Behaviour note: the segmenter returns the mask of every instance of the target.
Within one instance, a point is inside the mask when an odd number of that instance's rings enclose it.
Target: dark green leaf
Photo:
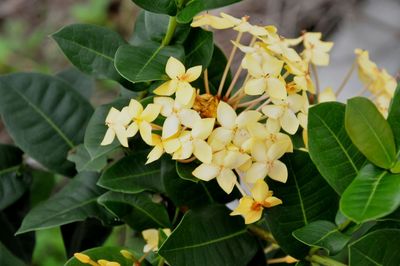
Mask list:
[[[0,241],[0,265],[4,265],[5,266],[9,265],[16,266],[25,266],[26,264],[9,251]]]
[[[180,11],[179,11],[177,15],[177,19],[179,23],[187,23],[191,21],[193,17],[203,10],[207,10],[221,7],[233,4],[242,1],[240,0],[191,0],[193,1],[189,1],[187,5]]]
[[[213,54],[214,48],[213,33],[209,31],[204,30],[200,28],[193,28],[190,33],[187,40],[184,45],[186,57],[185,58],[185,66],[190,67],[200,65],[205,69],[209,66]]]
[[[89,103],[65,82],[57,78],[41,74],[29,73],[19,73],[4,76],[0,78],[0,112],[1,112],[8,131],[18,146],[29,155],[48,168],[59,173],[69,175],[74,174],[74,168],[72,163],[66,160],[68,151],[83,141],[84,132],[87,124],[93,111]]]
[[[74,253],[94,247],[101,246],[110,234],[112,230],[112,227],[102,225],[101,222],[95,219],[87,219],[87,220],[64,225],[61,226],[61,231],[65,249],[66,251],[67,257],[71,257]]]
[[[349,100],[346,107],[345,120],[345,124],[346,130],[351,140],[356,146],[367,158],[370,161],[376,165],[383,168],[388,169],[392,167],[396,159],[395,145],[393,133],[388,123],[379,112],[374,104],[368,99],[360,97],[356,97]]]
[[[112,79],[120,83],[125,86],[129,86],[129,83],[119,75],[114,66],[114,59],[116,51],[122,45],[126,44],[126,41],[117,33],[108,29],[94,25],[84,24],[72,24],[64,27],[52,35],[52,36],[68,59],[80,70],[84,72],[100,78]]]
[[[400,150],[400,84],[399,84],[396,89],[395,94],[392,100],[392,102],[390,106],[388,118],[387,119],[390,125],[393,132],[393,133],[397,147],[398,153]]]
[[[130,43],[136,46],[141,46],[151,41],[161,43],[166,34],[168,27],[169,16],[162,14],[157,14],[145,11],[141,11],[136,20],[133,34]],[[170,43],[171,44],[181,44],[185,41],[188,36],[190,29],[190,25],[186,24],[178,24],[175,30],[174,35]]]
[[[104,190],[96,186],[96,184],[98,177],[95,173],[86,172],[80,174],[73,179],[59,192],[48,200],[39,205],[30,211],[23,221],[21,226],[17,233],[19,234],[31,231],[55,227],[73,222],[85,220],[86,218],[93,217],[108,221],[110,216],[106,214],[104,209],[97,204],[97,199],[104,191]]]
[[[22,159],[23,153],[21,150],[14,146],[5,144],[0,144],[0,174],[10,171],[14,171],[9,169],[20,165],[22,163]]]
[[[115,56],[115,67],[121,75],[133,83],[169,79],[165,73],[165,66],[168,58],[172,56],[179,59],[183,58],[184,52],[183,47],[178,45],[172,46],[166,46],[164,47],[159,44],[151,42],[138,46],[124,45],[119,48]]]
[[[168,228],[171,226],[166,208],[162,204],[153,202],[150,194],[146,193],[132,194],[113,192],[107,192],[98,199],[98,202],[118,217],[122,219],[134,229],[140,231],[151,228]]]
[[[357,175],[359,170],[365,162],[365,158],[351,141],[346,132],[344,123],[345,115],[345,105],[337,102],[329,102],[316,105],[309,110],[308,124],[309,154],[321,174],[337,193],[341,194]]]
[[[344,192],[340,201],[340,208],[344,215],[353,220],[360,223],[382,217],[391,213],[400,205],[400,174],[394,174],[369,164],[363,167],[356,178]]]
[[[82,253],[88,255],[92,260],[96,261],[102,259],[114,262],[118,262],[122,266],[132,266],[132,261],[125,258],[120,252],[120,251],[125,248],[119,247],[99,247],[91,249],[81,252]],[[84,264],[79,261],[74,257],[73,257],[68,260],[64,266],[83,266],[88,264]]]
[[[229,216],[229,211],[225,206],[219,205],[212,205],[197,211],[191,210],[187,212],[178,226],[160,248],[159,254],[167,260],[172,265],[184,265],[188,262],[194,266],[198,265],[201,266],[206,265],[210,266],[219,265],[246,265],[255,254],[257,247],[257,243],[254,238],[249,235],[240,217],[233,217]]]
[[[176,164],[176,170],[179,177],[185,180],[191,181],[197,183],[200,181],[199,179],[194,176],[193,175],[192,173],[197,166],[199,166],[200,165],[195,162],[187,163],[181,163],[177,161]]]
[[[56,76],[62,79],[67,82],[67,83],[84,97],[89,100],[91,97],[95,86],[95,82],[93,78],[85,74],[74,67],[70,67],[56,74]]]
[[[83,144],[80,144],[80,145],[70,152],[68,156],[68,160],[75,163],[77,171],[79,172],[86,171],[93,171],[98,172],[104,168],[107,164],[107,155],[105,154],[101,156],[92,159],[89,153],[86,148]]]
[[[375,266],[380,265],[391,266],[395,266],[399,265],[400,259],[399,247],[400,229],[381,229],[368,234],[356,241],[349,245],[349,261],[351,266],[361,265],[366,266]]]
[[[159,13],[173,15],[176,13],[177,7],[175,3],[175,0],[154,0],[150,1],[146,0],[132,0],[133,2],[142,8],[151,12],[155,13]]]
[[[350,239],[350,236],[344,234],[339,231],[337,227],[334,223],[327,221],[323,221],[321,220],[319,221],[312,222],[302,228],[298,229],[293,232],[293,236],[300,241],[310,246],[315,246],[323,248],[327,250],[331,254],[335,254],[341,251],[346,245]]]
[[[175,172],[175,163],[170,159],[165,157],[153,163],[146,165],[148,151],[141,151],[125,157],[117,162],[106,170],[101,177],[98,183],[98,185],[116,192],[132,193],[136,193],[148,190],[160,192],[164,191],[162,180],[164,175],[169,175]]]
[[[105,120],[111,107],[114,107],[120,110],[124,106],[129,105],[129,99],[122,98],[116,100],[109,104],[106,104],[96,108],[96,109],[87,126],[84,139],[84,143],[85,147],[90,155],[92,160],[98,160],[103,157],[114,151],[121,146],[117,139],[114,140],[112,144],[105,146],[101,146],[100,144],[102,141],[108,128],[105,124]]]
[[[297,258],[301,258],[307,254],[308,248],[298,241],[292,236],[292,232],[314,221],[321,220],[333,221],[337,210],[338,198],[336,193],[326,182],[319,173],[309,157],[308,153],[295,150],[294,154],[289,154],[284,157],[283,162],[287,165],[289,175],[287,183],[283,184],[272,180],[267,180],[270,188],[278,198],[282,199],[283,204],[266,210],[266,218],[271,232],[282,249],[287,253]]]

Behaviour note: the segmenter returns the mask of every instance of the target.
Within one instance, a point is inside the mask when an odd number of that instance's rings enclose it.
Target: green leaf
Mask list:
[[[118,48],[127,42],[117,33],[109,29],[94,25],[84,24],[72,24],[64,27],[52,35],[53,38],[57,43],[67,58],[80,70],[85,73],[93,75],[100,78],[111,79],[116,81],[125,86],[129,86],[129,83],[119,75],[114,66],[114,60],[115,54]]]
[[[0,241],[0,265],[4,265],[21,266],[25,266],[26,264],[9,251]]]
[[[371,162],[380,167],[387,169],[391,168],[396,159],[395,145],[393,133],[388,123],[379,112],[374,104],[368,99],[360,97],[356,97],[349,100],[346,107],[345,120],[345,127],[350,138],[356,146],[367,158]]]
[[[107,209],[116,216],[122,219],[133,229],[139,231],[151,228],[170,228],[171,226],[166,208],[162,204],[153,202],[150,194],[146,193],[130,194],[114,192],[107,192],[98,199],[99,204],[103,205]]]
[[[397,149],[399,153],[400,151],[400,85],[399,83],[396,90],[390,106],[389,111],[388,117],[387,119],[392,129],[396,144],[397,144]]]
[[[93,91],[95,87],[95,82],[93,78],[85,74],[74,67],[70,67],[56,74],[56,76],[62,79],[68,83],[73,88],[83,96],[84,98],[89,99],[92,95]]]
[[[115,56],[115,67],[121,75],[133,83],[160,80],[167,80],[168,78],[165,72],[165,66],[168,58],[172,56],[179,59],[183,59],[184,51],[182,47],[178,45],[172,46],[166,46],[164,47],[156,43],[151,42],[138,46],[124,45],[119,48]]]
[[[399,247],[398,243],[400,236],[400,229],[383,229],[375,231],[364,236],[358,240],[349,245],[349,261],[351,266],[361,265],[366,266],[372,266],[383,265],[387,266],[392,265],[394,266],[399,264],[400,258]]]
[[[186,57],[185,58],[185,66],[188,68],[193,66],[202,65],[204,71],[209,65],[213,54],[214,48],[213,33],[209,31],[204,30],[200,28],[193,28],[190,33],[184,45]]]
[[[199,164],[194,162],[188,163],[181,163],[177,161],[176,164],[176,170],[179,177],[185,180],[191,181],[197,183],[200,181],[199,179],[194,176],[193,175],[192,173],[197,166],[199,166]]]
[[[70,175],[74,174],[74,165],[66,160],[68,151],[83,141],[84,132],[93,110],[88,102],[65,82],[57,78],[41,74],[31,73],[19,73],[0,77],[0,111],[2,115],[8,131],[18,146],[29,155],[49,169],[65,175]]]
[[[293,232],[293,236],[300,241],[310,246],[315,246],[323,248],[327,250],[331,254],[335,254],[341,251],[347,244],[351,237],[340,232],[335,224],[331,222],[321,220],[319,221],[312,222],[302,228],[298,229]]]
[[[344,192],[340,201],[340,208],[343,214],[356,222],[361,223],[382,217],[393,212],[396,208],[400,206],[400,174],[394,174],[369,164],[363,167],[356,178]]]
[[[78,175],[67,184],[62,190],[45,202],[39,205],[30,211],[23,221],[22,224],[17,233],[20,234],[31,231],[55,227],[77,221],[82,221],[89,217],[99,218],[107,221],[109,217],[102,208],[97,203],[97,199],[104,191],[104,190],[96,186],[96,184],[98,177],[95,173],[85,172]]]
[[[86,148],[83,144],[80,144],[80,145],[70,152],[68,156],[68,160],[75,163],[77,171],[79,172],[86,171],[91,171],[100,172],[107,164],[107,158],[106,154],[103,155],[92,159],[89,153]]]
[[[346,132],[344,123],[345,117],[345,105],[337,102],[330,102],[317,105],[309,109],[308,126],[309,154],[321,174],[325,179],[338,194],[342,194],[345,189],[352,181],[358,173],[360,169],[365,162],[365,158],[351,141]]]
[[[175,163],[170,159],[165,157],[150,164],[146,165],[148,151],[140,151],[123,158],[114,164],[105,171],[99,180],[98,185],[113,191],[127,193],[138,193],[147,190],[159,192],[163,192],[164,190],[162,180],[164,175],[169,175],[175,172]]]
[[[84,139],[84,143],[85,147],[90,155],[92,160],[97,160],[114,151],[121,146],[116,138],[110,145],[102,146],[100,145],[103,139],[108,128],[105,124],[105,120],[111,107],[114,107],[120,110],[123,107],[129,104],[129,99],[121,98],[116,100],[111,103],[107,104],[97,107],[88,124],[86,130]]]
[[[154,0],[150,1],[146,0],[132,0],[133,2],[142,8],[151,12],[155,13],[159,13],[173,15],[176,13],[177,7],[174,0]]]
[[[141,11],[136,20],[132,37],[130,41],[131,45],[140,46],[144,45],[149,42],[153,41],[159,43],[161,43],[166,34],[168,27],[169,19],[168,15],[152,13],[145,11]],[[186,40],[191,29],[189,24],[178,24],[175,30],[174,35],[170,43],[173,44],[182,44]]]
[[[321,220],[333,221],[337,210],[338,200],[337,194],[326,182],[319,173],[306,152],[295,150],[293,154],[286,154],[282,161],[287,165],[289,175],[287,183],[283,184],[272,180],[267,180],[270,188],[278,198],[282,199],[283,204],[266,210],[265,214],[267,222],[271,232],[277,241],[279,245],[286,253],[299,259],[305,256],[308,252],[308,248],[292,236],[292,232],[314,221]]]
[[[91,249],[81,252],[82,253],[88,255],[92,260],[96,261],[101,259],[105,259],[106,260],[120,263],[121,266],[132,266],[132,261],[125,258],[120,252],[120,251],[125,248],[119,247],[99,247]],[[84,264],[79,261],[74,257],[73,257],[68,260],[64,266],[83,266],[88,264]]]
[[[180,23],[186,23],[190,22],[195,15],[202,11],[221,7],[230,5],[242,1],[240,0],[193,0],[188,2],[188,3],[183,9],[178,12],[177,17],[177,21]]]
[[[257,243],[253,237],[249,235],[240,217],[233,217],[229,216],[229,211],[225,206],[219,205],[211,205],[199,210],[191,210],[187,212],[178,226],[160,248],[158,253],[168,261],[172,265],[184,265],[188,262],[194,266],[201,266],[206,265],[210,266],[219,265],[246,265],[251,259],[255,253],[257,248]]]

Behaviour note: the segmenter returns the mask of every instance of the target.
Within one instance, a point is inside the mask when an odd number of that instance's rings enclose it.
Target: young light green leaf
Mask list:
[[[32,209],[24,219],[17,233],[20,234],[31,231],[55,227],[77,221],[82,221],[89,217],[97,218],[108,222],[110,215],[108,215],[104,209],[97,204],[97,199],[104,191],[104,190],[96,186],[98,175],[90,172],[85,172],[78,175],[66,186],[62,190],[45,202]]]
[[[329,102],[316,105],[309,110],[308,125],[309,154],[321,174],[337,193],[341,194],[352,181],[366,160],[362,154],[352,142],[346,132],[344,123],[345,117],[345,104],[334,102]]]
[[[354,266],[359,265],[367,266],[388,265],[398,265],[400,260],[400,255],[399,251],[398,246],[400,235],[400,229],[382,229],[370,233],[362,237],[356,241],[349,245],[349,261],[350,265]]]
[[[308,252],[308,248],[292,236],[292,232],[314,221],[321,220],[333,221],[336,213],[338,202],[338,197],[334,190],[330,187],[319,173],[306,152],[295,150],[293,154],[287,154],[282,161],[287,165],[289,175],[288,180],[285,184],[268,179],[269,188],[273,191],[275,196],[283,200],[283,204],[266,210],[266,219],[271,232],[282,249],[288,254],[299,259],[303,258]]]
[[[168,228],[171,226],[166,208],[162,204],[153,202],[151,198],[151,194],[146,193],[130,194],[114,192],[107,192],[98,199],[98,202],[106,208],[112,213],[123,220],[135,230],[140,231],[151,228]]]
[[[68,151],[77,145],[82,142],[85,129],[93,110],[90,104],[78,93],[65,82],[60,79],[42,74],[30,73],[19,73],[0,77],[0,111],[8,131],[14,140],[17,146],[29,155],[49,169],[62,174],[69,175],[73,175],[75,171],[72,163],[66,160]]]
[[[389,170],[395,162],[396,158],[395,143],[393,133],[388,123],[379,112],[374,104],[368,99],[361,97],[356,97],[348,100],[345,115],[345,124],[346,130],[350,138],[355,145],[365,156],[371,162],[378,166]]]
[[[233,217],[229,216],[229,211],[224,205],[210,205],[202,209],[192,210],[187,212],[178,226],[164,243],[159,250],[159,254],[164,258],[172,265],[185,265],[189,260],[191,265],[195,266],[212,265],[247,265],[257,250],[257,242],[247,231],[240,217]]]
[[[296,230],[292,233],[295,238],[300,241],[310,246],[315,246],[323,248],[329,252],[329,254],[333,255],[341,251],[347,244],[351,237],[340,232],[335,224],[329,221],[318,220],[318,221],[312,222],[305,226],[301,228]]]
[[[400,174],[393,174],[370,164],[368,164],[362,168],[358,175],[344,192],[340,201],[340,208],[343,214],[355,222],[361,223],[379,218],[391,213],[400,206]]]

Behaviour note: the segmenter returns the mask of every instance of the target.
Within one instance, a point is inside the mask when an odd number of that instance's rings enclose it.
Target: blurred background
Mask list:
[[[323,32],[325,40],[335,41],[335,45],[331,53],[331,65],[318,70],[322,87],[330,86],[336,89],[351,66],[354,56],[354,48],[369,49],[371,58],[382,68],[386,68],[391,75],[398,77],[400,69],[400,0],[245,0],[230,7],[213,11],[213,13],[226,12],[238,17],[249,15],[252,23],[264,25],[271,24],[276,25],[283,36],[290,38],[298,36],[302,30]],[[0,0],[0,75],[20,71],[34,71],[55,74],[71,66],[53,41],[49,36],[64,25],[74,23],[90,23],[109,27],[117,31],[128,40],[131,36],[135,19],[140,9],[130,0]],[[66,261],[58,229],[41,231],[37,235],[37,247],[35,251],[35,265],[51,266],[61,265]],[[108,81],[96,81],[92,99],[94,106],[107,102],[118,94],[118,85]],[[355,73],[341,95],[340,100],[344,100],[362,89]],[[222,31],[216,34],[217,41],[227,54],[231,48],[230,39],[234,38],[231,31]],[[12,143],[9,138],[0,120],[0,143]],[[112,246],[120,241],[114,233],[107,243]]]

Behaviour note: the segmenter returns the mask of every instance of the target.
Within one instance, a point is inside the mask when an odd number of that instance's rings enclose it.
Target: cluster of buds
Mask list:
[[[87,255],[82,253],[75,253],[74,256],[75,258],[81,262],[81,263],[86,264],[93,266],[120,266],[120,263],[113,261],[109,261],[104,259],[100,259],[96,261],[91,258]]]
[[[177,59],[171,56],[167,62],[165,70],[170,80],[155,89],[153,101],[144,108],[140,102],[132,99],[129,104],[120,111],[112,107],[106,119],[108,130],[101,145],[108,145],[117,137],[122,146],[128,147],[128,138],[140,133],[143,140],[149,145],[153,147],[147,158],[147,164],[156,161],[165,153],[170,154],[172,159],[183,163],[196,161],[201,164],[191,173],[197,178],[204,181],[215,179],[223,190],[229,194],[236,188],[241,192],[242,196],[237,207],[231,214],[244,216],[246,224],[257,222],[262,216],[263,209],[282,204],[281,200],[275,197],[265,181],[266,177],[285,183],[288,177],[288,172],[285,164],[279,159],[286,153],[294,151],[291,136],[302,130],[305,147],[307,147],[307,122],[309,99],[314,99],[315,92],[330,100],[329,92],[318,93],[319,89],[316,67],[329,65],[329,53],[334,43],[321,41],[321,33],[304,32],[298,39],[286,39],[281,37],[274,26],[259,26],[250,24],[247,16],[240,19],[221,13],[221,17],[205,14],[193,18],[192,27],[202,27],[218,29],[232,29],[238,32],[221,81],[215,94],[210,93],[207,77],[207,70],[203,71],[200,65],[188,69]],[[387,73],[377,70],[376,65],[364,63],[360,71],[371,88],[382,79],[387,80]],[[226,90],[224,84],[237,49],[243,53],[241,63]],[[199,78],[204,73],[205,93],[202,94],[190,84]],[[248,45],[240,43],[243,33],[252,35],[252,39]],[[303,44],[303,50],[300,54],[292,47]],[[153,123],[160,115],[164,120],[163,125]],[[368,59],[368,54],[360,53],[358,61]],[[393,89],[391,85],[388,91],[393,94]]]

